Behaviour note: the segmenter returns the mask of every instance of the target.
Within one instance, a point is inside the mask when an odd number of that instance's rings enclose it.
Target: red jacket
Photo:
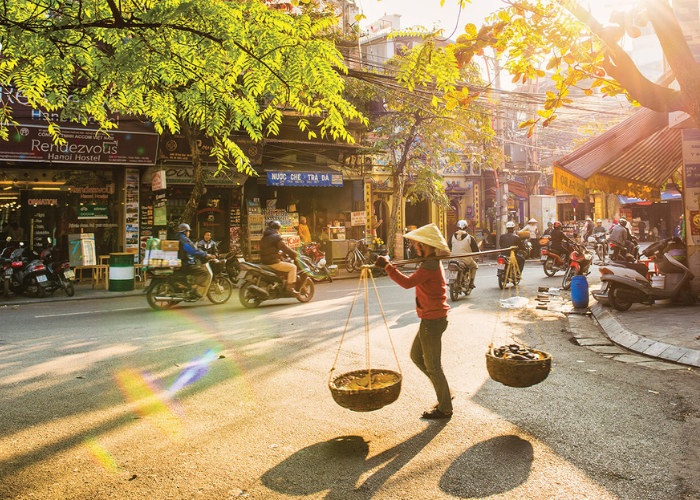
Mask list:
[[[436,319],[446,317],[450,307],[447,303],[447,292],[444,271],[438,260],[429,260],[421,264],[417,271],[410,276],[405,275],[399,271],[391,264],[387,264],[385,269],[393,281],[406,289],[416,287],[416,308],[419,319]]]

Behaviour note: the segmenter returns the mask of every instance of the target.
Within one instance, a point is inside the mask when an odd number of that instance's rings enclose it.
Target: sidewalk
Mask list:
[[[591,297],[593,305],[589,308],[601,327],[613,342],[631,351],[648,356],[700,368],[700,306],[688,306],[659,303],[652,306],[636,304],[628,311],[620,312],[600,304]]]

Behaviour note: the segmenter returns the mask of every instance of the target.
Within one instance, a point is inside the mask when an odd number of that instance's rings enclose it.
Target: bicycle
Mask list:
[[[345,267],[347,272],[351,273],[355,271],[359,271],[363,265],[369,264],[369,260],[365,253],[368,249],[366,242],[363,240],[357,240],[356,245],[353,249],[349,251],[345,258]]]

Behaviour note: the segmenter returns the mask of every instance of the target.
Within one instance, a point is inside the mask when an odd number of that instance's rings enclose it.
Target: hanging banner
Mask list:
[[[292,186],[315,187],[343,187],[343,175],[340,173],[336,174],[326,173],[300,172],[281,172],[267,171],[267,186]]]
[[[586,181],[558,167],[554,166],[553,169],[553,186],[554,188],[582,198],[586,196]]]

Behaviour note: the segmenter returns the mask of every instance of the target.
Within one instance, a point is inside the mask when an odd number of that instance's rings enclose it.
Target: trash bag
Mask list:
[[[501,307],[508,309],[524,308],[528,305],[529,301],[526,297],[514,296],[516,297],[512,297],[505,299],[501,299]]]

